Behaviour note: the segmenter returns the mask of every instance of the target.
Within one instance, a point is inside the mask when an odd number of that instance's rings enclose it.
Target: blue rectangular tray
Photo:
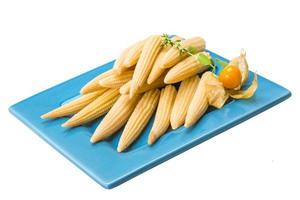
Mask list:
[[[113,61],[60,84],[35,95],[20,102],[10,107],[10,112],[63,155],[76,165],[97,182],[105,188],[112,188],[169,159],[242,122],[287,99],[291,94],[288,90],[258,75],[259,86],[254,96],[248,100],[240,100],[228,102],[221,110],[211,109],[195,126],[188,129],[183,127],[176,130],[171,130],[163,136],[152,146],[147,146],[147,139],[153,119],[150,122],[139,139],[125,153],[117,153],[116,149],[121,130],[116,136],[109,140],[95,144],[90,144],[90,137],[101,119],[93,123],[83,126],[71,129],[62,128],[61,124],[65,122],[68,118],[62,118],[54,120],[42,120],[39,116],[59,106],[64,102],[77,96],[79,91],[82,86],[97,75],[111,68],[113,64]],[[214,60],[217,58],[226,61],[227,60],[211,52],[210,52]],[[253,73],[250,74],[252,79]]]

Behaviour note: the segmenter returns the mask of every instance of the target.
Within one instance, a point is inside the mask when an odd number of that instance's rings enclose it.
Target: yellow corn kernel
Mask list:
[[[122,152],[123,151],[133,143],[141,133],[147,124],[155,110],[156,109],[159,97],[159,93],[160,93],[158,89],[154,89],[156,90],[151,90],[145,93],[140,100],[135,108],[128,121],[126,125],[119,141],[117,150],[118,152]]]
[[[160,52],[157,57],[154,63],[148,78],[147,81],[148,84],[152,84],[155,80],[157,80],[166,69],[161,67],[163,66],[163,64],[164,58],[167,52],[170,50],[171,46],[165,46]],[[181,40],[182,38],[178,36],[176,36],[172,38],[172,41]]]
[[[99,83],[100,86],[110,88],[119,88],[131,79],[134,71],[132,70],[128,71],[124,71],[124,72],[120,74],[114,73],[107,77],[100,80]]]
[[[109,90],[105,92],[100,96],[81,110],[71,118],[62,125],[64,127],[73,127],[88,123],[94,120],[107,112],[112,106],[120,95],[118,89],[109,89]]]
[[[185,124],[184,126],[188,128],[195,124],[199,119],[205,112],[207,109],[209,104],[208,103],[206,91],[206,82],[205,78],[201,78],[201,79],[198,85],[195,93],[189,106],[185,120]]]
[[[121,95],[119,98],[100,123],[91,138],[91,142],[94,143],[105,139],[111,136],[112,135],[122,127],[128,120],[133,111],[141,96],[142,95],[136,95],[132,98],[130,100],[129,95]]]
[[[166,54],[164,60],[162,68],[169,68],[173,66],[188,56],[186,53],[180,54],[179,50],[175,48],[171,48]],[[204,50],[205,48],[205,42],[203,38],[199,37],[194,37],[182,41],[181,43],[181,47],[183,48],[187,48],[192,47],[194,51],[193,53],[196,53]]]
[[[145,40],[142,41],[140,41],[134,44],[129,50],[123,62],[123,65],[127,68],[129,68],[137,64],[138,61],[142,52],[143,46],[144,48]]]
[[[41,116],[42,119],[51,119],[65,116],[72,115],[76,113],[93,101],[99,96],[105,92],[101,90],[101,91],[92,92],[92,93],[85,94],[76,99],[61,106]]]
[[[200,80],[200,78],[196,75],[181,82],[172,110],[171,116],[170,118],[171,126],[173,129],[177,129],[179,127],[184,124],[187,111],[189,106],[197,87]]]
[[[174,83],[179,82],[188,78],[204,71],[208,69],[210,67],[209,66],[201,64],[197,59],[195,56],[189,56],[177,64],[169,70],[164,80],[164,81],[166,84],[170,84]]]
[[[160,88],[164,86],[165,86],[164,79],[166,73],[164,72],[158,79],[151,84],[149,84],[145,83],[140,89],[138,89],[136,93],[139,94],[147,91],[153,89]],[[121,85],[120,92],[122,94],[129,94],[131,82],[133,81],[128,81],[127,83],[122,86]]]
[[[107,90],[107,88],[105,88],[99,85],[99,80],[100,80],[109,76],[114,73],[114,70],[109,70],[107,71],[103,73],[102,73],[96,77],[94,78],[85,85],[84,85],[80,91],[81,94],[85,94],[96,91],[103,90]]]
[[[130,97],[132,97],[137,91],[146,81],[150,72],[154,62],[158,54],[161,49],[161,36],[159,35],[154,35],[147,38],[142,51],[142,52],[138,61],[135,68],[134,72],[130,89]]]
[[[162,89],[161,92],[160,97],[153,125],[148,138],[148,144],[150,145],[154,143],[157,139],[165,133],[170,125],[170,118],[173,106],[176,96],[177,92],[175,87],[171,85],[169,85]]]

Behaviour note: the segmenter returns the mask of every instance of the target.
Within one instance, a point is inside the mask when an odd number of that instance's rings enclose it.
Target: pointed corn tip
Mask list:
[[[186,120],[185,124],[183,125],[187,128],[191,127],[194,123],[188,120]]]
[[[124,67],[126,68],[130,68],[134,66],[135,65],[133,65],[130,63],[124,63]]]
[[[48,119],[55,118],[55,116],[53,116],[52,111],[49,112],[44,114],[39,117],[42,119]],[[52,116],[51,117],[51,115],[52,115]]]
[[[128,64],[128,63],[127,59],[128,61],[127,57],[125,57],[122,62],[122,64],[120,64],[120,66],[125,68],[129,67]]]
[[[154,144],[157,139],[157,136],[155,134],[151,133],[150,134],[148,138],[148,145],[150,145]]]
[[[114,69],[114,73],[118,74],[116,75],[121,75],[124,70],[123,71],[122,67],[118,67],[120,68]]]
[[[103,85],[103,80],[99,80],[98,83],[99,85],[103,87],[103,86],[102,83]]]
[[[122,64],[124,68],[130,68],[131,67],[130,64],[127,59],[125,59]]]
[[[70,127],[70,123],[69,125],[68,121],[67,121],[60,126],[62,127]]]
[[[96,143],[101,141],[105,139],[104,138],[103,135],[100,134],[95,132],[90,139],[91,144],[92,143]]]
[[[165,69],[169,68],[168,67],[168,63],[164,62],[161,66],[160,64],[160,68]]]
[[[167,84],[172,84],[174,82],[171,80],[170,79],[167,75],[164,79],[164,83]]]
[[[126,144],[122,143],[119,142],[117,149],[118,152],[120,153],[127,149],[128,146]]]
[[[39,117],[42,119],[47,119],[47,114],[44,114]]]
[[[187,128],[191,127],[191,125],[186,123],[185,122],[184,127]]]
[[[124,149],[118,146],[117,150],[120,154]]]
[[[93,135],[90,139],[90,141],[93,145],[95,142],[95,141],[93,137]]]
[[[173,130],[174,130],[181,126],[179,123],[173,123],[175,122],[172,123],[171,121],[171,126]]]
[[[85,86],[80,89],[80,94],[85,94],[89,92],[87,87]]]

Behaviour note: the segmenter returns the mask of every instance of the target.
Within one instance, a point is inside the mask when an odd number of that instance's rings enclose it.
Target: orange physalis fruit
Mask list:
[[[220,83],[221,81],[223,85],[226,89],[233,89],[239,87],[241,85],[242,77],[241,72],[238,67],[228,65],[230,66],[225,67],[221,72],[219,76]]]

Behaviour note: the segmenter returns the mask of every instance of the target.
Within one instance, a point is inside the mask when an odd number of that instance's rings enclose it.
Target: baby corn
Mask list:
[[[175,87],[171,85],[169,85],[162,89],[161,92],[157,110],[156,113],[154,122],[148,138],[148,144],[150,145],[154,143],[157,139],[165,133],[170,125],[170,118],[173,105],[174,102],[176,97],[177,92]]]
[[[153,89],[160,88],[164,86],[165,86],[164,80],[165,74],[164,72],[158,79],[151,84],[144,83],[146,84],[142,85],[140,89],[138,89],[136,93],[139,94],[147,91]],[[131,81],[129,81],[120,88],[120,93],[123,94],[128,94],[130,90]]]
[[[164,80],[164,81],[166,84],[170,84],[178,82],[202,72],[208,69],[210,67],[209,66],[201,64],[197,59],[195,56],[189,56],[177,64],[169,70]]]
[[[159,93],[160,93],[158,89],[154,89],[156,90],[151,90],[145,93],[140,100],[137,105],[129,119],[120,138],[118,146],[117,151],[120,152],[124,151],[127,147],[129,147],[140,134],[147,124],[155,110],[156,109],[159,97]]]
[[[158,54],[161,49],[161,36],[159,35],[154,35],[147,38],[142,51],[142,52],[138,61],[135,68],[130,89],[130,97],[132,97],[137,91],[146,81],[150,72],[154,62]]]
[[[119,96],[119,90],[117,89],[109,89],[109,90],[105,92],[100,96],[81,110],[71,118],[62,125],[64,127],[73,127],[87,123],[94,120],[107,112],[112,106],[115,102]]]
[[[108,70],[110,71],[107,71],[99,75],[90,81],[84,86],[82,88],[80,91],[81,94],[85,94],[96,91],[103,90],[107,90],[107,88],[105,88],[99,85],[99,80],[100,80],[109,76],[115,72],[112,70]]]
[[[114,73],[107,77],[100,80],[99,83],[100,86],[110,88],[119,88],[131,79],[134,71],[132,70],[128,71],[124,71],[124,72],[120,74]]]
[[[51,119],[66,116],[71,115],[76,113],[93,101],[99,96],[105,92],[101,90],[102,91],[98,91],[90,93],[83,95],[76,99],[57,108],[41,116],[42,119]]]
[[[205,112],[207,110],[209,103],[208,105],[207,95],[206,97],[205,79],[203,78],[201,78],[193,98],[189,106],[186,117],[184,126],[188,128],[189,127],[195,124]]]
[[[188,56],[187,54],[180,54],[180,52],[175,48],[171,48],[166,54],[164,58],[164,62],[163,63],[162,68],[169,68],[173,66]],[[205,42],[203,38],[199,37],[194,37],[182,41],[181,46],[182,48],[186,48],[193,47],[195,53],[202,51],[205,49]]]
[[[105,116],[95,131],[92,137],[91,138],[91,142],[94,143],[105,139],[112,135],[122,127],[128,120],[133,111],[141,96],[142,95],[136,95],[132,98],[130,100],[129,95],[121,95],[114,105],[113,106]]]
[[[172,110],[170,120],[172,128],[175,129],[179,127],[184,124],[187,111],[194,94],[198,85],[200,79],[197,75],[192,77],[181,82]]]
[[[148,84],[150,84],[154,82],[155,80],[159,78],[162,73],[167,69],[163,68],[162,69],[164,58],[167,52],[170,50],[171,46],[165,46],[160,52],[157,57],[154,63],[148,78],[147,81]],[[176,36],[172,38],[172,41],[174,41],[182,39],[181,37],[177,36]]]
[[[129,68],[137,64],[138,61],[142,52],[143,46],[144,48],[145,40],[142,41],[140,41],[134,44],[130,49],[127,54],[125,60],[124,58],[123,65],[127,68]]]

